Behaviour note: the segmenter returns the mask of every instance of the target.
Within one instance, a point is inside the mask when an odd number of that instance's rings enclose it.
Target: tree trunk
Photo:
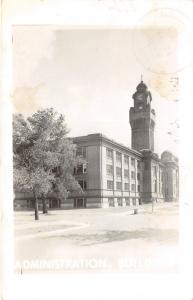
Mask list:
[[[35,209],[35,220],[39,220],[39,216],[38,205],[38,200],[35,189],[34,187],[33,192],[34,196],[35,206],[34,205]]]
[[[48,213],[47,204],[46,198],[43,196],[42,199],[42,210],[43,214],[44,214]]]

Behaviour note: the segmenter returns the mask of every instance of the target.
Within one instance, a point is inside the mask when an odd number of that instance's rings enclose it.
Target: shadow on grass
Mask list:
[[[178,234],[177,230],[170,229],[166,230],[156,229],[146,229],[148,230],[128,231],[104,231],[97,233],[89,234],[73,234],[61,235],[56,238],[58,238],[67,240],[70,242],[77,244],[81,246],[89,246],[99,244],[119,242],[130,240],[142,239],[147,241],[159,243],[163,245],[166,244],[166,245],[175,244],[178,242]],[[56,237],[48,237],[52,239]]]

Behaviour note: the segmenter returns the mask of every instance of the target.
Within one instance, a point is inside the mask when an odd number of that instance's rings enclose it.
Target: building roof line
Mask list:
[[[88,141],[88,137],[91,140],[101,139],[101,140],[116,146],[119,148],[123,149],[123,150],[128,152],[128,151],[135,155],[140,156],[138,157],[143,157],[142,153],[139,152],[139,151],[132,149],[109,138],[103,134],[101,133],[97,133],[93,134],[89,134],[84,136],[79,136],[71,138],[74,140],[79,140],[79,139],[83,141]]]

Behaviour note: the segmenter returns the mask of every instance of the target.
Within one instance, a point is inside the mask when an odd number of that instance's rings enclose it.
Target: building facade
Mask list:
[[[84,192],[84,197],[81,197],[75,193],[70,193],[68,201],[64,206],[79,207],[94,207],[129,206],[156,201],[177,201],[179,194],[178,188],[179,182],[178,160],[170,151],[164,151],[160,159],[154,151],[155,110],[151,108],[152,96],[146,85],[141,81],[137,86],[136,91],[133,95],[134,105],[130,109],[131,141],[132,149],[121,145],[101,134],[93,134],[72,139],[77,146],[77,154],[84,157],[87,163],[79,172],[75,172],[76,177]]]
[[[179,193],[178,188],[179,183],[178,160],[170,151],[164,151],[160,158],[154,151],[154,141],[155,111],[151,107],[152,97],[146,85],[141,81],[137,86],[136,91],[133,95],[134,105],[130,109],[131,141],[132,148],[129,148],[112,140],[101,134],[97,133],[73,138],[73,142],[77,145],[77,156],[81,156],[87,162],[79,166],[74,171],[74,175],[82,188],[83,192],[81,195],[76,192],[70,191],[67,199],[59,202],[57,199],[49,199],[50,208],[90,208],[94,207],[103,208],[122,206],[133,206],[154,201],[177,201]],[[21,203],[25,206],[24,202],[21,202],[21,197],[16,197],[16,203]],[[29,207],[31,202],[25,197]]]

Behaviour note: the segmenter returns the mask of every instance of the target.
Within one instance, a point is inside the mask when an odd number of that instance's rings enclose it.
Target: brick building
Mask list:
[[[160,159],[154,151],[155,110],[151,108],[152,97],[146,85],[141,81],[137,87],[133,96],[134,104],[130,109],[130,122],[132,134],[131,139],[132,149],[124,146],[112,140],[101,134],[93,134],[72,139],[77,146],[77,154],[82,156],[86,159],[87,164],[75,172],[75,176],[82,187],[84,191],[84,196],[80,198],[76,193],[70,193],[68,203],[63,203],[63,206],[78,207],[95,207],[126,206],[157,201],[177,201],[178,197],[178,160],[170,151],[164,151]]]
[[[132,148],[131,149],[110,139],[103,135],[98,133],[73,138],[73,142],[77,145],[77,155],[82,156],[86,161],[85,165],[81,165],[73,172],[77,180],[83,189],[83,193],[81,196],[75,192],[69,192],[69,198],[59,203],[57,199],[49,199],[50,208],[54,208],[58,207],[65,208],[73,208],[100,207],[105,208],[113,206],[128,206],[155,201],[178,201],[178,160],[170,151],[164,151],[160,159],[154,151],[155,110],[151,108],[152,97],[146,85],[141,81],[137,86],[136,91],[133,95],[134,105],[130,109],[131,141]],[[30,197],[25,198],[25,204],[19,195],[15,201],[18,207],[31,206],[31,202]]]

